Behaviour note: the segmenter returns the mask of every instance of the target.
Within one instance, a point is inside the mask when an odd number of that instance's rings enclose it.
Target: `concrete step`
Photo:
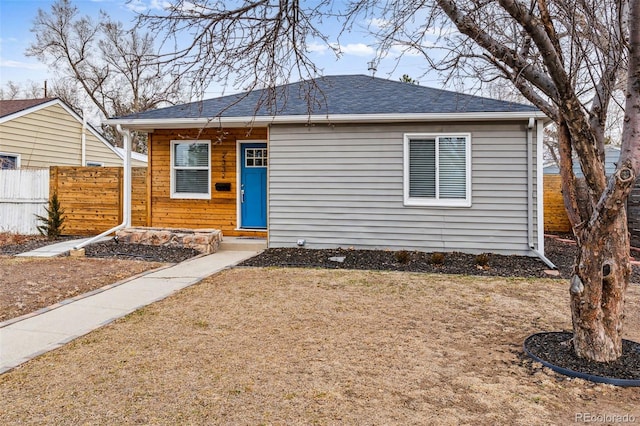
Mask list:
[[[220,242],[220,246],[219,250],[236,251],[261,251],[267,248],[267,238],[245,237],[223,237],[222,241]]]

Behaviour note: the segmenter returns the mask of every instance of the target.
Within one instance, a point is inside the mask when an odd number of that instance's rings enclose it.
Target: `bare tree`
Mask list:
[[[165,13],[141,15],[140,24],[149,26],[153,32],[166,34],[163,47],[173,53],[164,58],[173,64],[175,72],[185,76],[191,82],[194,96],[201,96],[212,82],[245,90],[266,88],[261,104],[276,107],[276,94],[272,89],[279,84],[320,75],[322,71],[314,64],[309,55],[312,49],[310,42],[322,44],[337,56],[341,55],[340,48],[328,38],[326,32],[318,25],[320,21],[334,19],[337,14],[333,11],[332,0],[322,0],[311,3],[292,1],[256,1],[238,2],[177,0],[171,3]],[[319,100],[309,96],[310,104]]]
[[[119,116],[155,108],[167,104],[174,104],[185,100],[182,90],[182,79],[180,75],[169,72],[159,60],[159,55],[154,46],[154,37],[149,33],[142,33],[135,29],[125,29],[122,23],[113,21],[106,12],[102,12],[99,21],[95,23],[89,16],[80,16],[78,10],[70,0],[59,0],[48,10],[39,10],[32,29],[36,39],[28,48],[27,55],[34,56],[57,71],[58,77],[58,87],[61,94],[70,100],[75,89],[82,91],[103,117]]]
[[[5,85],[5,88],[0,88],[0,99],[5,100],[11,100],[18,99],[27,95],[22,95],[24,88],[17,83],[12,81],[8,81]]]
[[[595,361],[611,361],[621,356],[624,297],[630,275],[629,240],[624,204],[640,168],[640,0],[438,0],[432,4],[421,0],[388,1],[354,0],[343,10],[334,10],[332,1],[318,1],[311,5],[296,1],[246,1],[235,7],[225,7],[223,1],[178,1],[164,14],[142,17],[156,29],[165,28],[175,37],[189,31],[193,42],[177,49],[174,65],[193,74],[203,87],[221,75],[226,83],[234,76],[247,87],[271,87],[295,77],[311,77],[320,72],[307,55],[308,42],[314,38],[338,49],[320,30],[324,19],[342,18],[345,32],[357,22],[374,22],[382,57],[390,48],[399,45],[425,53],[425,65],[441,72],[445,80],[462,79],[484,82],[507,80],[527,99],[543,111],[556,123],[565,204],[578,244],[578,252],[570,288],[574,335],[573,345],[577,355]],[[616,173],[608,180],[604,168],[604,146],[609,107],[615,91],[622,87],[626,95],[625,115],[620,159]],[[588,189],[588,206],[579,209],[572,154],[576,152]]]

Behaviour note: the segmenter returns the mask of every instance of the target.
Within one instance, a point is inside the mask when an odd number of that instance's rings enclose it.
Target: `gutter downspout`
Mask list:
[[[529,249],[548,266],[553,269],[558,269],[549,259],[545,257],[543,253],[537,250],[533,241],[533,163],[532,159],[533,151],[533,141],[532,134],[535,122],[535,118],[531,117],[528,122],[527,129],[527,236]],[[538,203],[541,203],[540,199],[538,199]],[[537,232],[541,232],[539,228]]]
[[[123,144],[125,153],[124,160],[123,186],[124,190],[123,199],[123,222],[119,225],[106,231],[83,242],[74,247],[73,250],[78,250],[108,235],[119,230],[130,226],[131,222],[131,132],[127,129],[122,129],[121,125],[117,125],[116,129],[123,137]]]

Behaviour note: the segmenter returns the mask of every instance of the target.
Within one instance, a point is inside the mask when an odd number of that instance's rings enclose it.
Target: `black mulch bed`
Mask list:
[[[32,237],[27,240],[17,244],[0,245],[0,255],[9,255],[11,256],[25,252],[37,249],[45,246],[72,239],[80,237],[63,236],[53,239],[49,239],[45,237]]]
[[[86,257],[150,261],[168,263],[178,263],[201,254],[197,250],[177,247],[166,247],[132,244],[118,243],[113,239],[107,241],[91,244],[85,247],[85,251]],[[49,245],[72,239],[84,238],[75,236],[64,236],[52,240],[42,237],[32,238],[19,244],[0,245],[0,255],[15,255]]]
[[[576,356],[570,340],[574,334],[567,332],[552,332],[550,333],[541,333],[530,336],[525,342],[525,349],[533,355],[555,367],[567,370],[569,375],[574,377],[582,375],[596,376],[596,378],[581,377],[590,380],[625,386],[640,386],[640,344],[627,340],[623,340],[623,354],[617,361],[609,363],[600,363],[590,362]]]
[[[381,250],[364,250],[334,249],[318,250],[295,248],[274,249],[266,250],[257,256],[242,262],[240,266],[268,267],[272,266],[291,267],[308,267],[341,269],[384,270],[489,276],[538,278],[550,276],[544,272],[550,268],[545,263],[534,257],[487,254],[488,263],[483,267],[478,264],[478,256],[461,253],[445,253],[442,264],[432,263],[432,253],[410,251],[406,252],[397,252]],[[174,247],[163,247],[118,243],[113,240],[85,246],[86,256],[91,257],[130,259],[174,263],[183,261],[199,254],[196,250]],[[570,278],[576,249],[574,245],[554,237],[546,237],[545,242],[545,254],[557,267],[561,278]],[[50,244],[78,237],[65,236],[52,241],[45,238],[36,238],[17,244],[0,246],[0,255],[14,255]],[[632,283],[640,284],[640,268],[634,265],[631,279]],[[329,259],[344,257],[344,262]],[[632,252],[636,257],[640,257],[640,252]]]
[[[544,272],[549,270],[548,266],[538,258],[522,256],[509,256],[488,254],[488,263],[483,267],[478,264],[479,256],[461,253],[445,253],[442,264],[433,263],[432,253],[410,251],[405,253],[380,250],[365,250],[333,249],[317,250],[298,248],[274,248],[266,250],[257,256],[242,262],[239,266],[267,267],[271,266],[292,267],[309,267],[341,269],[392,270],[397,271],[476,275],[486,276],[521,277],[538,278],[551,276]],[[560,274],[559,278],[570,278],[576,250],[576,245],[549,236],[545,241],[545,254],[557,267]],[[640,283],[640,268],[634,265],[631,283]],[[345,258],[342,262],[335,260]]]

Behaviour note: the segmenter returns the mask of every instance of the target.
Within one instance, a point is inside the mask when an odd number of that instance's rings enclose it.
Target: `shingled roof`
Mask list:
[[[0,100],[0,117],[2,117],[28,109],[48,102],[55,98],[39,98],[37,99],[30,99],[8,100]]]
[[[529,112],[540,112],[534,106],[481,97],[363,75],[330,76],[279,86],[273,92],[263,89],[164,108],[119,117],[112,120],[157,120],[243,117],[267,117],[325,115],[349,115],[406,114],[448,114],[492,112],[496,113]],[[276,103],[264,102],[271,94],[275,94]]]

